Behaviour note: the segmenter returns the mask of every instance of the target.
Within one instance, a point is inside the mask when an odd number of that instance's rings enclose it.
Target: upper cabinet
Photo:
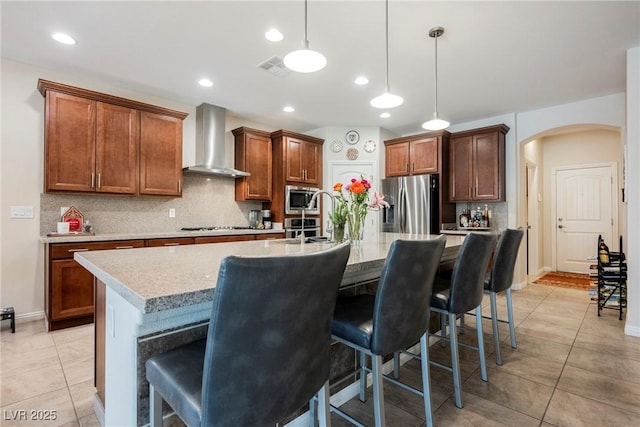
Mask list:
[[[465,131],[452,134],[450,141],[450,177],[449,181],[450,189],[449,194],[451,202],[481,201],[503,201],[505,196],[505,136],[509,129],[506,125],[493,126]]]
[[[235,167],[240,170],[248,172],[252,175],[248,177],[238,178],[235,181],[235,201],[247,201],[251,200],[262,201],[271,201],[272,195],[272,180],[273,172],[272,149],[272,143],[269,132],[243,127],[232,130],[235,140]]]
[[[385,141],[385,176],[389,177],[436,173],[442,172],[443,158],[447,154],[449,138],[449,132],[445,131],[438,131],[403,137]]]
[[[306,135],[284,130],[279,130],[270,134],[274,145],[274,162],[277,168],[281,168],[284,175],[284,179],[287,183],[311,185],[318,187],[322,185],[322,145],[324,140]]]
[[[45,192],[64,191],[140,195],[180,196],[182,175],[182,121],[188,114],[44,80],[39,80],[38,89],[45,98]]]

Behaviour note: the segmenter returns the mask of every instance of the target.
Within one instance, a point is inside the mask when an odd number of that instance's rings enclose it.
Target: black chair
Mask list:
[[[335,339],[360,352],[360,400],[365,402],[366,377],[368,371],[373,373],[374,414],[376,426],[385,426],[385,413],[382,380],[382,356],[404,349],[420,341],[423,390],[418,390],[385,376],[389,380],[416,394],[423,396],[427,425],[432,426],[432,417],[429,379],[427,334],[429,323],[429,299],[432,292],[433,283],[447,238],[443,235],[433,240],[396,240],[392,244],[382,270],[376,295],[361,295],[339,298],[335,309],[332,333]],[[355,424],[362,425],[338,408],[332,407],[332,410]],[[372,369],[367,369],[365,361],[366,355],[370,355],[372,362]]]
[[[469,346],[479,352],[482,381],[487,381],[487,376],[482,326],[482,315],[481,306],[483,295],[484,281],[490,258],[497,238],[494,234],[476,233],[471,233],[465,237],[458,254],[453,269],[451,277],[447,288],[432,295],[430,308],[441,315],[441,339],[449,340],[452,364],[451,368],[433,361],[429,363],[453,372],[455,402],[457,407],[462,409],[461,383],[458,350],[458,342],[456,322],[457,317],[475,308],[478,346]],[[447,339],[445,318],[448,318],[450,332]]]
[[[321,252],[277,257],[227,257],[221,263],[213,304],[207,338],[150,358],[146,363],[146,375],[150,385],[151,427],[162,426],[162,399],[166,400],[184,422],[189,426],[252,426],[273,425],[303,406],[318,395],[320,424],[330,425],[328,399],[329,359],[332,317],[339,288],[350,251],[349,243],[345,243]]]
[[[521,229],[506,229],[502,233],[498,241],[493,258],[493,263],[489,279],[485,281],[484,288],[484,292],[490,294],[491,316],[494,342],[495,346],[496,364],[502,365],[502,360],[500,346],[500,341],[498,323],[509,323],[511,347],[515,349],[517,347],[513,314],[511,289],[515,265],[520,245],[525,232]],[[499,319],[497,309],[496,294],[505,291],[507,314],[508,320]]]

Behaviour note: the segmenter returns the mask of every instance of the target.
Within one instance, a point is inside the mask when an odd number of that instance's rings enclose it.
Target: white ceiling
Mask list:
[[[310,1],[308,5],[308,37],[311,48],[323,52],[329,63],[324,70],[311,74],[292,73],[280,78],[256,66],[273,56],[281,57],[300,46],[304,31],[304,1],[292,1],[118,2],[114,1],[46,2],[18,1],[1,3],[2,57],[68,73],[88,75],[118,86],[195,105],[206,102],[222,106],[237,114],[278,127],[301,131],[326,126],[381,126],[397,134],[417,133],[434,112],[434,40],[427,35],[431,27],[443,26],[447,32],[438,40],[438,111],[454,124],[514,112],[521,112],[625,91],[625,67],[626,49],[640,45],[640,1],[501,2],[415,1],[389,1],[389,80],[391,91],[404,97],[404,105],[391,110],[392,118],[378,118],[380,112],[369,105],[369,100],[384,91],[385,72],[384,1]],[[74,47],[59,45],[49,37],[55,31],[67,32],[79,41]],[[286,36],[280,44],[266,41],[263,34],[273,25]],[[369,86],[356,86],[352,81],[362,73],[370,78]],[[196,81],[205,76],[214,81],[213,88],[201,88]],[[294,114],[281,112],[287,103],[296,107]]]

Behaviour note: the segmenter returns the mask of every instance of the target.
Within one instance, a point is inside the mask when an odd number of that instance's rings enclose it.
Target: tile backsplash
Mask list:
[[[183,198],[139,197],[108,195],[52,194],[41,194],[40,213],[40,233],[44,235],[55,230],[60,217],[60,208],[74,206],[83,213],[85,221],[90,221],[96,234],[149,232],[167,232],[176,231],[183,227],[210,226],[248,226],[249,211],[253,209],[261,209],[261,202],[235,202],[235,179],[222,177],[192,174],[184,174]],[[169,209],[175,209],[175,218],[169,218]]]

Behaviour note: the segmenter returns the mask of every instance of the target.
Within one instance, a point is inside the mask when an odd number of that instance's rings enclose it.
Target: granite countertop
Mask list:
[[[223,229],[219,230],[174,231],[162,232],[121,233],[89,234],[75,234],[48,236],[41,236],[40,241],[44,243],[64,243],[87,242],[148,239],[167,238],[190,237],[224,236],[231,235],[262,234],[279,234],[284,233],[284,230],[264,229]]]
[[[301,244],[292,239],[266,240],[162,247],[157,247],[81,252],[75,254],[74,259],[99,279],[143,313],[157,312],[200,303],[212,300],[220,263],[224,257],[232,254],[243,256],[266,256],[293,255],[320,251],[332,247],[333,243],[319,243]],[[352,248],[344,277],[357,274],[362,271],[381,269],[391,244],[395,239],[429,239],[437,236],[390,233],[379,233],[376,239],[364,242],[360,248]],[[442,259],[454,257],[465,236],[447,236],[447,245]]]

